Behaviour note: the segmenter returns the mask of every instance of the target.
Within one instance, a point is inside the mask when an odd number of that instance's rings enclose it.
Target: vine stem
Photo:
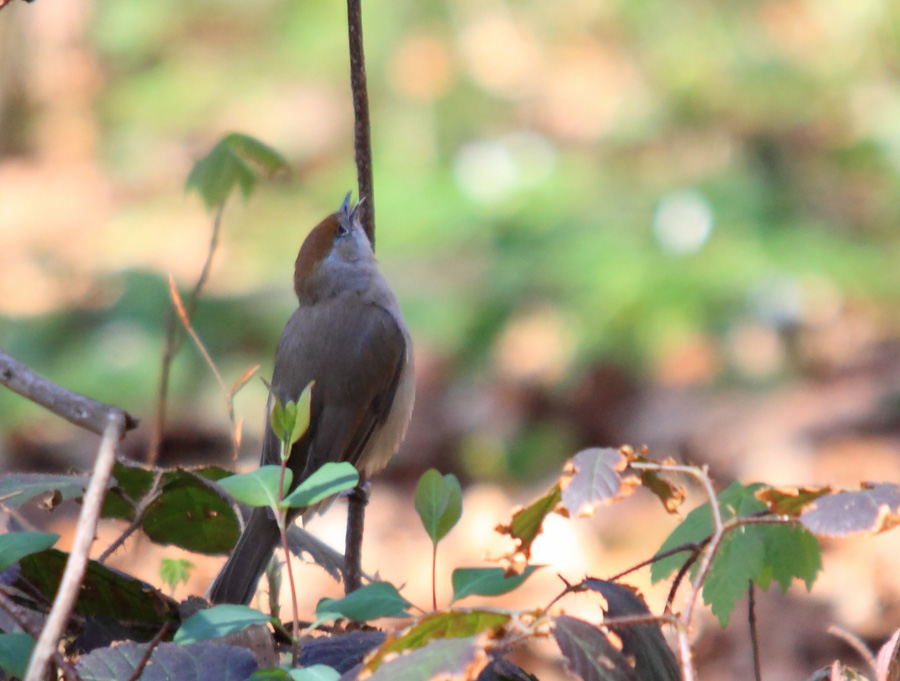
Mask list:
[[[297,664],[297,642],[300,636],[299,615],[299,610],[293,573],[291,557],[287,535],[287,511],[279,506],[284,496],[284,481],[288,457],[283,454],[281,458],[278,487],[278,496],[279,508],[277,509],[278,523],[282,546],[285,552],[286,566],[292,602],[292,631],[293,635],[292,650],[292,664],[295,668]],[[287,450],[287,443],[282,441],[283,453]]]

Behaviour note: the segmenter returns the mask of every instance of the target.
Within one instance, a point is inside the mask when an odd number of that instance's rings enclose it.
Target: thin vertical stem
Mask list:
[[[354,113],[354,144],[357,169],[359,194],[360,200],[364,200],[360,208],[360,218],[373,249],[375,245],[375,221],[370,120],[363,42],[363,35],[361,9],[361,0],[347,0],[350,66],[351,72],[351,84]]]
[[[180,347],[182,336],[176,323],[176,310],[173,304],[167,307],[165,326],[165,342],[161,367],[154,422],[147,458],[148,465],[152,466],[156,464],[167,421],[167,408],[171,369],[172,363]],[[197,281],[184,307],[188,318],[193,315],[197,302],[210,273],[213,257],[217,248],[225,202],[218,206],[214,217],[211,236],[206,258]]]
[[[432,586],[433,606],[433,610],[437,610],[436,587],[436,563],[437,547],[437,543],[433,543],[432,570]]]
[[[752,580],[750,580],[748,591],[748,619],[755,681],[761,681],[761,671],[757,630],[756,621],[755,598],[755,588]]]

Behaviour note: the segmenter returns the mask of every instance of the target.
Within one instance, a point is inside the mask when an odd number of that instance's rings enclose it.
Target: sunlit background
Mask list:
[[[731,480],[852,485],[862,480],[900,480],[900,11],[879,0],[664,1],[660,0],[366,1],[364,19],[374,141],[377,254],[402,303],[416,342],[418,401],[408,441],[376,489],[372,515],[412,513],[409,486],[428,465],[459,474],[464,483],[468,524],[456,541],[476,562],[503,542],[491,530],[512,508],[544,490],[567,457],[586,445],[649,444],[652,453],[708,465],[722,488]],[[306,232],[355,186],[345,7],[342,2],[119,0],[14,1],[0,12],[0,346],[24,363],[72,389],[126,408],[145,422],[123,445],[138,460],[146,451],[158,387],[169,273],[188,290],[200,273],[210,237],[211,217],[183,185],[192,164],[230,130],[253,134],[289,160],[291,175],[262,183],[250,201],[231,200],[225,209],[221,241],[193,322],[228,383],[259,362],[268,376],[277,339],[293,305],[292,262]],[[770,633],[769,679],[799,678],[847,649],[823,632],[832,621],[877,641],[900,624],[899,542],[890,536],[827,545],[825,573],[811,595],[770,596],[769,617],[793,634]],[[604,576],[650,555],[675,523],[649,499],[544,536],[544,562],[568,555],[567,577]],[[187,344],[174,364],[163,463],[231,462],[222,394],[195,348]],[[69,470],[89,467],[97,441],[5,390],[0,392],[0,466],[7,470]],[[710,625],[698,650],[709,678],[751,667],[741,618],[723,635]],[[235,408],[244,421],[244,465],[253,465],[266,390],[255,378],[238,395]],[[428,579],[412,577],[370,538],[369,567],[427,593]],[[408,552],[430,559],[424,532]],[[188,589],[202,593],[213,564]],[[549,593],[559,585],[550,569],[542,582]]]

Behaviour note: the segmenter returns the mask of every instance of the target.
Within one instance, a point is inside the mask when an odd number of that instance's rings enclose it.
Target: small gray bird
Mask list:
[[[293,446],[288,464],[293,473],[292,488],[297,486],[324,463],[348,461],[357,468],[363,481],[382,469],[401,443],[411,416],[414,399],[413,353],[410,336],[395,295],[379,270],[372,249],[358,217],[358,205],[351,210],[348,195],[338,211],[321,221],[304,240],[295,263],[294,288],[300,304],[284,328],[277,350],[271,384],[273,392],[283,404],[296,399],[311,381],[316,381],[312,390],[310,424],[307,433]],[[268,508],[255,508],[234,550],[208,591],[212,603],[246,604],[250,600],[280,538],[277,525]],[[267,418],[260,464],[280,464],[280,443]],[[316,509],[299,510],[307,518]]]

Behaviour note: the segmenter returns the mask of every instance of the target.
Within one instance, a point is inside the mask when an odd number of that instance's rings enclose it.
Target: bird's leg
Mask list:
[[[348,518],[345,545],[344,575],[345,595],[361,587],[361,548],[363,536],[365,509],[369,499],[370,486],[368,482],[362,481],[350,494],[348,500]]]

